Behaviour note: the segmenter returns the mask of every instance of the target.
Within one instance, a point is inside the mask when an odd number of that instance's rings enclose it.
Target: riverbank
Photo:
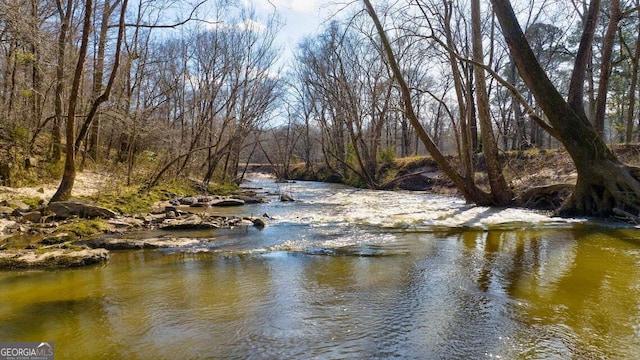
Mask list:
[[[192,245],[194,239],[183,239],[169,236],[142,240],[126,237],[127,233],[156,230],[223,229],[244,226],[264,227],[268,223],[264,217],[240,217],[209,214],[209,209],[234,207],[270,201],[253,190],[237,189],[220,191],[221,195],[214,195],[195,186],[180,189],[183,195],[164,189],[143,193],[124,193],[117,196],[100,193],[100,182],[104,175],[89,172],[78,174],[79,184],[73,201],[47,203],[53,192],[46,184],[39,188],[16,188],[0,187],[0,269],[79,267],[108,261],[109,250],[179,247]]]
[[[532,149],[520,152],[505,152],[501,154],[505,177],[507,181],[518,196],[514,201],[516,206],[539,210],[552,211],[558,208],[570,194],[577,180],[577,174],[574,164],[564,149],[543,150]],[[461,196],[453,183],[442,173],[433,159],[428,156],[394,159],[389,163],[379,168],[381,181],[380,189],[394,190],[425,191],[436,194]],[[309,171],[304,163],[293,166],[290,175],[290,180],[302,180],[344,183],[355,186],[361,185],[352,179],[346,179],[323,163],[312,165]],[[611,145],[612,149],[621,160],[629,165],[640,166],[640,144],[625,145]],[[476,160],[476,180],[480,187],[488,190],[488,180],[485,175],[485,166],[483,158],[480,154]],[[455,164],[455,158],[450,158]]]
[[[192,229],[223,229],[252,226],[263,228],[270,219],[261,216],[241,217],[208,214],[208,209],[279,200],[281,194],[258,193],[256,189],[218,186],[213,195],[210,190],[205,192],[193,182],[179,186],[162,187],[146,192],[120,188],[109,182],[108,175],[95,171],[79,172],[74,189],[75,202],[46,205],[55,190],[55,185],[46,184],[36,187],[9,188],[0,186],[0,268],[8,269],[15,268],[76,267],[108,261],[108,250],[163,248],[176,248],[193,245],[204,240],[170,235],[141,240],[126,234],[159,229],[171,230]],[[552,211],[568,196],[576,180],[576,171],[566,152],[559,150],[530,150],[520,153],[504,153],[505,174],[516,193],[521,194],[518,200],[522,207]],[[382,188],[388,190],[409,190],[456,196],[457,191],[451,182],[441,173],[432,159],[427,156],[393,160],[381,169],[386,182]],[[325,167],[312,167],[311,173],[304,172],[305,166],[293,166],[292,179],[332,182],[347,182]],[[640,165],[640,145],[612,147],[617,154],[625,163]],[[487,181],[478,173],[477,181],[481,184]],[[482,157],[477,160],[478,169],[483,169]]]

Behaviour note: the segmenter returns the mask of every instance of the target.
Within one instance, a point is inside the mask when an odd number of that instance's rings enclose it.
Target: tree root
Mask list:
[[[639,223],[640,211],[640,182],[638,178],[640,174],[640,168],[630,167],[611,161],[592,164],[587,176],[579,176],[574,192],[560,208],[557,213],[562,216],[584,216],[611,217],[632,223]]]
[[[618,208],[615,208],[612,210],[615,215],[616,218],[625,222],[631,223],[636,225],[640,224],[640,216],[634,215],[628,212]]]
[[[571,184],[554,184],[552,185],[533,187],[528,189],[518,196],[515,200],[516,204],[523,207],[541,210],[554,210],[560,207],[565,200],[570,196],[575,186]]]

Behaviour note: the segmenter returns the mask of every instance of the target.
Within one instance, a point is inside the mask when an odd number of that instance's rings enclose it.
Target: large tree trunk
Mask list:
[[[610,216],[622,211],[637,215],[640,208],[640,183],[638,179],[640,171],[622,164],[604,143],[589,121],[583,108],[584,80],[599,7],[599,0],[592,0],[588,17],[581,41],[571,82],[569,97],[567,102],[551,82],[538,62],[523,34],[509,0],[491,0],[494,12],[499,20],[504,36],[524,82],[531,90],[554,129],[554,134],[564,146],[574,162],[578,173],[578,178],[575,190],[559,211],[560,215]]]

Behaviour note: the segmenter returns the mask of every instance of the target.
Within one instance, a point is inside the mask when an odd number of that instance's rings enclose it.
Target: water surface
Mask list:
[[[111,252],[107,265],[71,270],[0,272],[0,341],[54,341],[57,359],[339,358],[520,359],[635,358],[640,351],[640,230],[579,220],[564,220],[529,211],[472,207],[459,199],[416,193],[370,191],[319,183],[274,184],[268,179],[257,179],[251,186],[290,193],[301,201],[218,210],[243,215],[268,214],[273,217],[263,231],[252,227],[173,234],[208,239],[203,244],[186,249]]]

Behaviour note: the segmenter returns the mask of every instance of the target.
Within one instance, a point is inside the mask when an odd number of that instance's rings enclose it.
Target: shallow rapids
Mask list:
[[[165,233],[140,233],[139,237],[164,235],[202,239],[201,243],[184,249],[113,251],[107,265],[73,270],[0,272],[0,340],[5,341],[53,342],[57,359],[209,359],[390,358],[417,359],[617,359],[636,358],[640,350],[640,230],[633,228],[598,224],[582,219],[565,220],[526,210],[477,208],[453,198],[417,193],[360,190],[338,185],[313,183],[275,184],[269,178],[257,178],[247,185],[274,194],[272,203],[217,210],[229,215],[270,215],[263,231],[250,226],[226,230]],[[288,203],[276,201],[279,192],[287,192],[299,201]]]

